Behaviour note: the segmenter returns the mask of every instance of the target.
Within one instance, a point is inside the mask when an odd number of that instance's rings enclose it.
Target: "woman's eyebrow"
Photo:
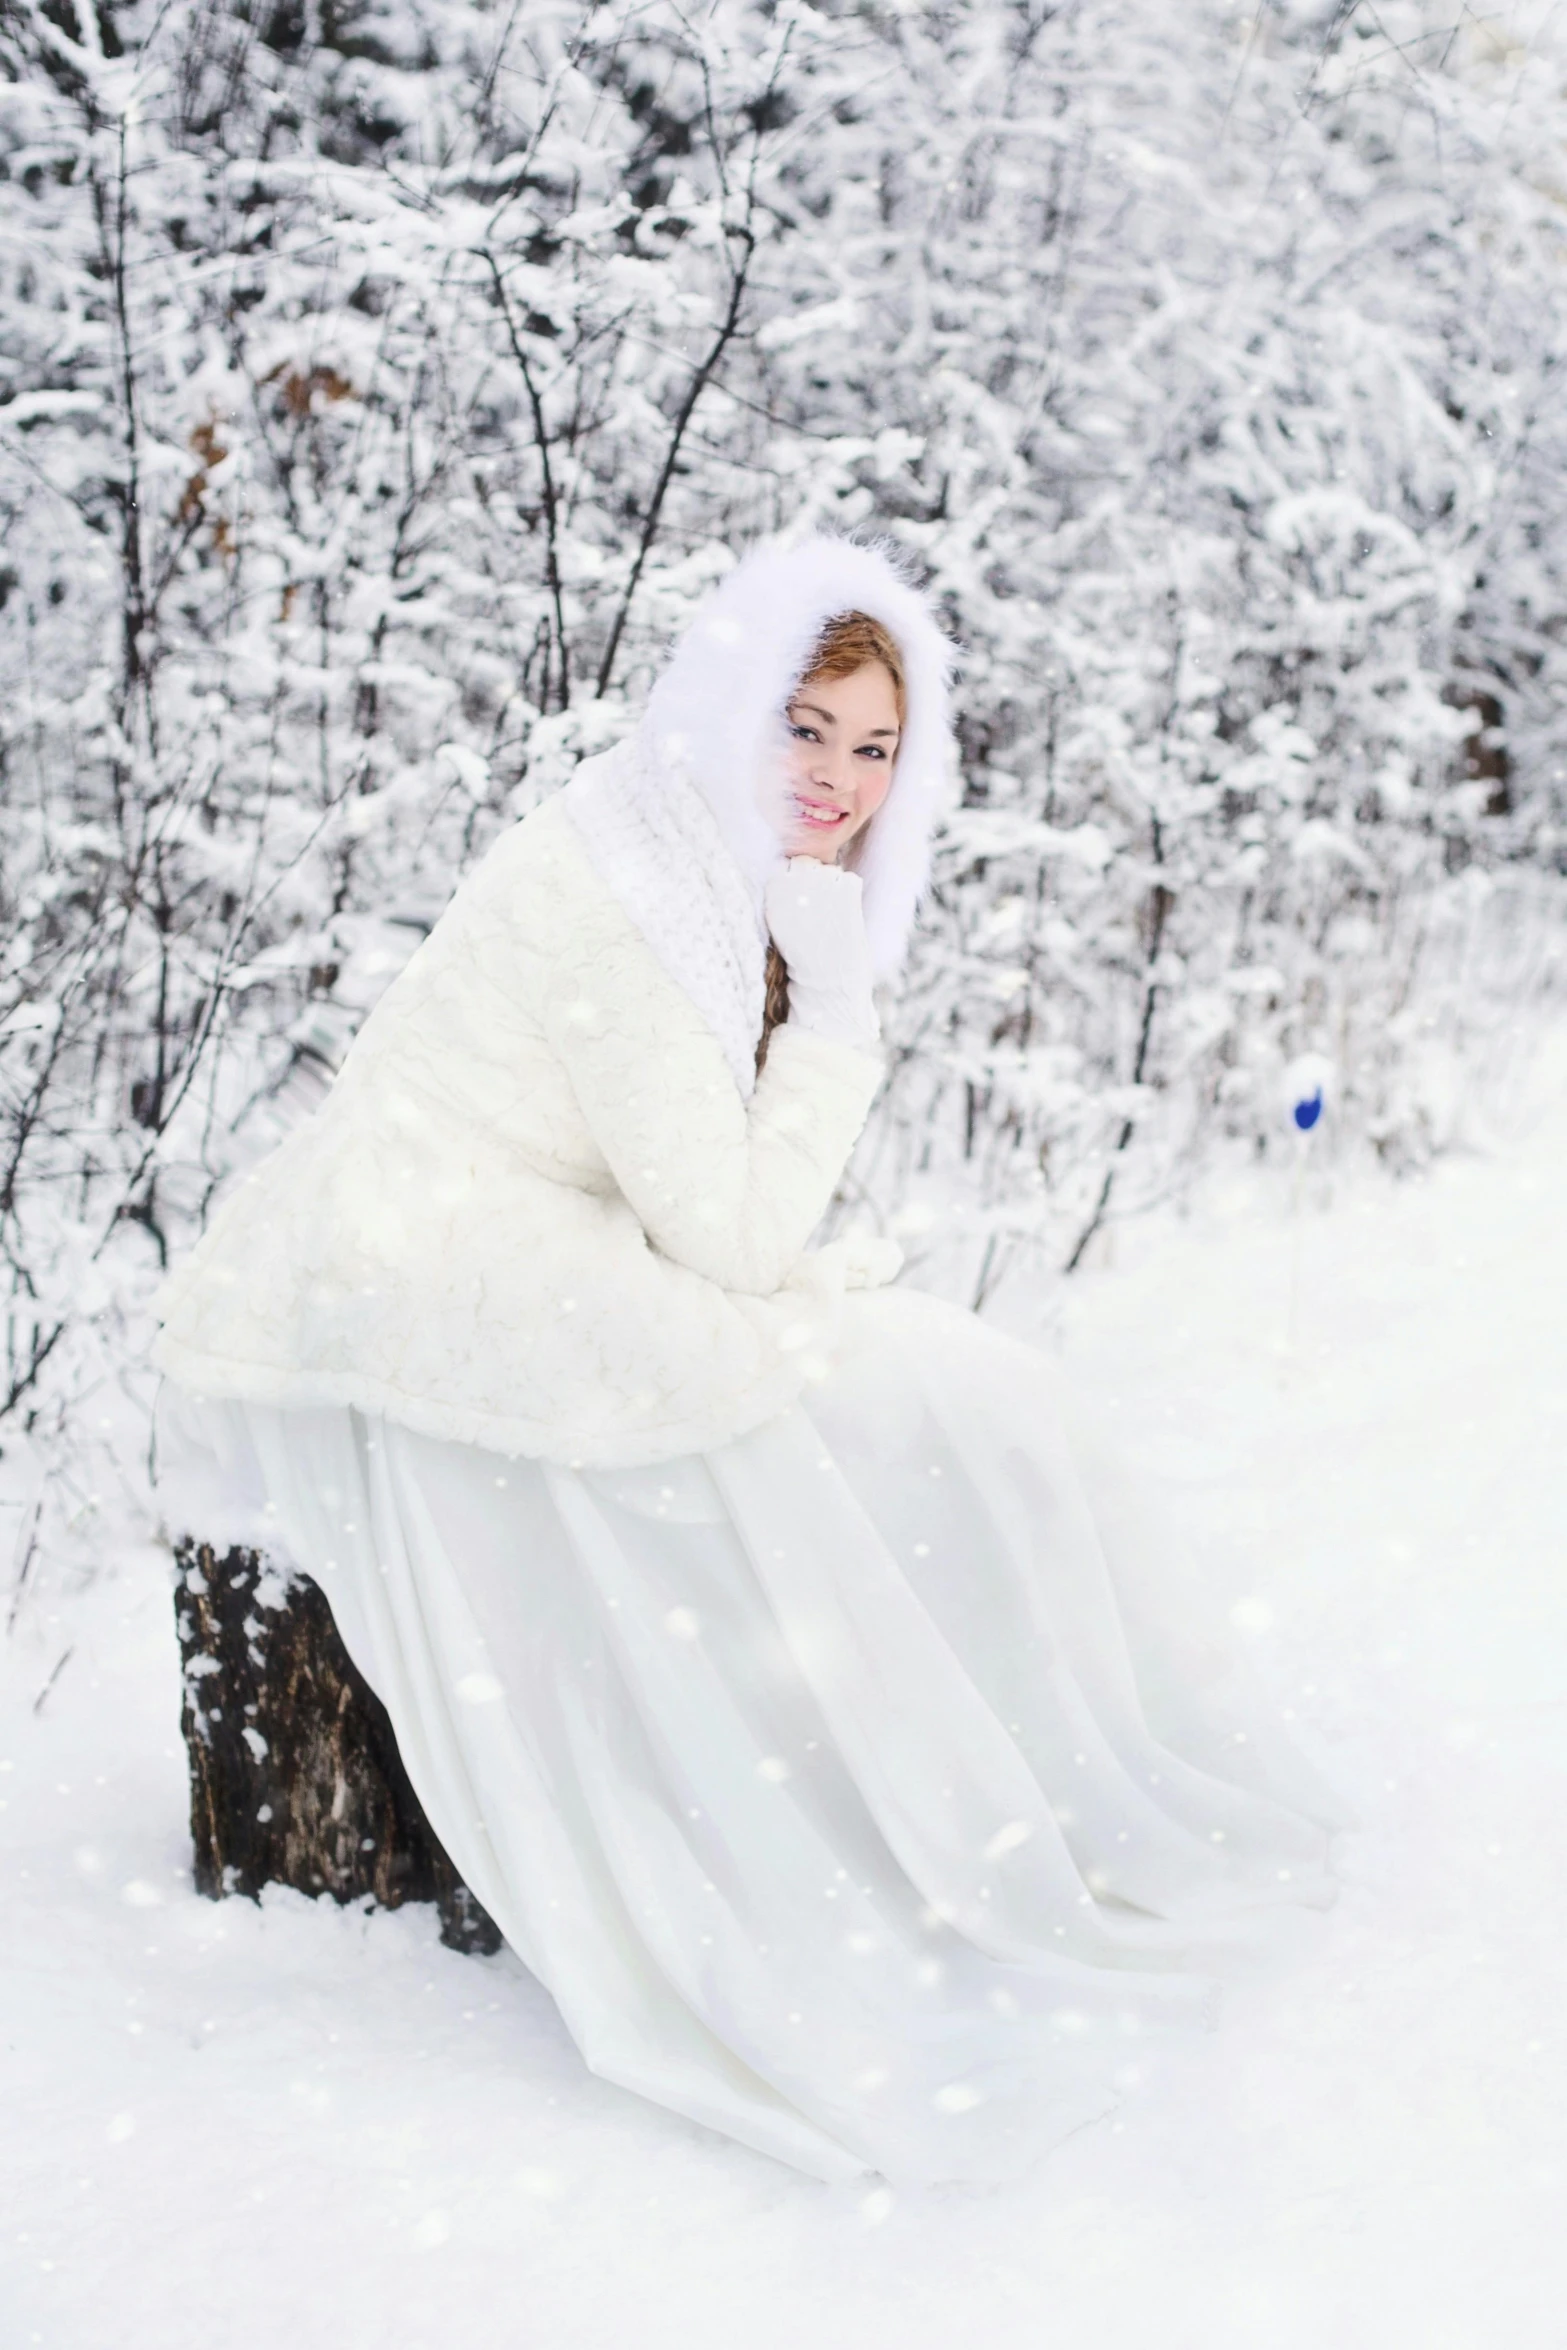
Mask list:
[[[790,705],[791,709],[806,710],[831,725],[839,724],[835,714],[819,705],[810,704],[797,697]],[[865,739],[897,739],[900,729],[870,729]]]

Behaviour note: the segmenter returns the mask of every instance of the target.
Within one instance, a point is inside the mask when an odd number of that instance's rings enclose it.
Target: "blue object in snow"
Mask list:
[[[1309,1132],[1319,1120],[1323,1107],[1323,1093],[1320,1085],[1310,1096],[1296,1101],[1293,1106],[1293,1117],[1296,1127],[1303,1132]]]

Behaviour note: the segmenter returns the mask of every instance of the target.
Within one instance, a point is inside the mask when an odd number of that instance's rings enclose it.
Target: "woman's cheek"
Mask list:
[[[870,820],[884,803],[888,795],[892,778],[890,768],[883,768],[865,779],[861,784],[856,796],[857,828]]]

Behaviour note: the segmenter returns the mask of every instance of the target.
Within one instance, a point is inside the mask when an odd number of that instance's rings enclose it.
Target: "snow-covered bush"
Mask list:
[[[1341,1120],[1401,1164],[1431,1145],[1412,1034],[1427,1019],[1486,1025],[1495,1007],[1423,988],[1455,925],[1491,934],[1479,873],[1561,854],[1563,626],[1562,52],[1529,45],[1548,15],[1460,34],[1434,10],[974,7],[902,12],[888,23],[895,68],[862,109],[874,143],[833,158],[837,318],[814,334],[790,410],[804,432],[876,416],[882,435],[840,508],[893,518],[944,590],[970,656],[964,696],[965,798],[942,847],[940,899],[901,1009],[895,1082],[859,1170],[872,1198],[893,1203],[927,1167],[947,1200],[959,1157],[970,1211],[956,1261],[981,1294],[1030,1242],[1071,1263],[1109,1201],[1164,1187],[1218,1129],[1264,1141],[1277,1127],[1280,1072],[1303,1049],[1324,1050],[1342,1070]],[[814,464],[801,491],[831,512]]]
[[[1284,1063],[1313,1048],[1340,1068],[1343,1125],[1401,1164],[1428,1151],[1488,1000],[1535,983],[1563,836],[1562,37],[1542,0],[1457,29],[1424,0],[1382,6],[1010,0],[492,7],[475,0],[14,0],[0,22],[0,707],[5,1435],[50,1470],[56,1529],[134,1465],[138,1334],[162,1258],[322,1084],[367,1006],[494,832],[613,732],[702,587],[757,532],[833,523],[885,532],[936,586],[963,648],[964,785],[894,1036],[891,1080],[847,1189],[881,1217],[957,1199],[956,1240],[928,1241],[924,1275],[984,1295],[1024,1256],[1074,1262],[1102,1216],[1173,1183],[1217,1134],[1265,1139]]]

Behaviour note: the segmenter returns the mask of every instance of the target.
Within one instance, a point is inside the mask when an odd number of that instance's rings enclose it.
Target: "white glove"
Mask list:
[[[786,965],[789,982],[789,1025],[822,1037],[868,1049],[875,1045],[881,1033],[872,997],[871,961],[863,914],[861,878],[854,872],[807,857],[796,857],[767,882],[763,904],[769,931]]]

